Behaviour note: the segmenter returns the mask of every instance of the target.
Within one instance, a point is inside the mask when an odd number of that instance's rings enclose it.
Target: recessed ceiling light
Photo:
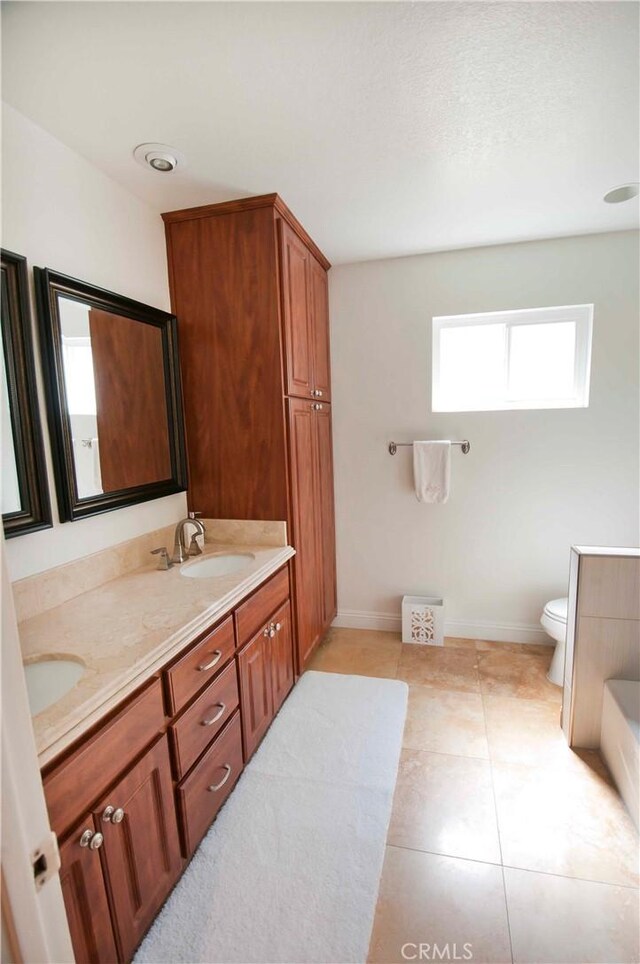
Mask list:
[[[185,167],[185,157],[174,148],[164,144],[156,143],[144,143],[137,146],[133,153],[134,159],[142,166],[159,173],[171,173],[179,167]]]
[[[604,196],[604,202],[612,204],[621,203],[632,199],[638,196],[640,186],[638,182],[632,182],[627,184],[621,185],[614,188],[607,192]]]

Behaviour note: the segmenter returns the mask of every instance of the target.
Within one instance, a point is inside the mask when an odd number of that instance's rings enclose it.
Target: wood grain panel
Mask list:
[[[244,760],[246,764],[268,729],[273,717],[273,704],[271,674],[271,663],[269,649],[269,638],[264,636],[262,629],[240,652],[237,657],[239,674]]]
[[[110,492],[168,479],[172,476],[166,395],[162,332],[158,327],[91,307],[88,312],[95,385],[100,466],[103,491]]]
[[[183,855],[188,859],[207,830],[236,783],[243,769],[243,758],[240,713],[236,712],[216,739],[211,747],[176,790],[179,812],[181,820],[183,841]]]
[[[75,959],[79,964],[113,964],[117,958],[117,953],[108,901],[103,876],[99,851],[80,846],[80,837],[84,831],[94,829],[92,816],[89,812],[71,834],[66,842],[60,846],[60,880]]]
[[[319,601],[320,613],[320,634],[324,634],[335,617],[337,609],[335,526],[331,407],[326,404],[315,413],[317,448],[317,464],[319,519],[319,551],[318,566],[321,584]]]
[[[122,958],[128,962],[182,870],[167,738],[165,734],[109,792],[94,810],[93,816],[95,828],[104,834],[104,843],[101,851],[104,875],[114,913],[114,923]],[[107,805],[124,809],[125,815],[121,823],[114,824],[103,821],[102,814]]]
[[[127,698],[126,702],[89,734],[59,762],[46,770],[43,782],[52,829],[60,836],[77,820],[79,812],[89,808],[95,799],[104,792],[120,773],[153,739],[165,724],[161,681],[156,678],[150,681],[136,694]]]
[[[322,393],[320,397],[324,401],[330,401],[331,395],[330,366],[330,340],[327,272],[314,257],[310,255],[309,262],[310,327],[313,350],[314,367],[313,388]]]
[[[235,638],[233,617],[229,616],[219,625],[209,631],[164,671],[169,715],[173,716],[182,709],[195,694],[218,674],[233,655],[235,648]]]
[[[277,713],[293,685],[294,681],[294,661],[292,643],[292,618],[290,602],[288,602],[273,615],[273,622],[279,627],[274,635],[270,640],[270,652],[272,685],[273,705],[273,713]]]
[[[234,660],[181,715],[170,728],[178,778],[182,777],[215,737],[238,707],[239,699],[236,664]],[[214,720],[209,726],[206,721]]]
[[[167,225],[173,310],[178,315],[190,476],[189,505],[209,517],[285,520],[287,508],[287,478],[276,242],[273,209],[259,208],[228,215],[173,222]]]
[[[295,233],[284,222],[278,221],[281,251],[282,295],[283,320],[286,349],[285,356],[286,362],[287,394],[307,398],[313,397],[314,379],[314,366],[313,359],[314,341],[311,327],[310,282],[310,265],[311,255]]]
[[[288,399],[289,421],[289,436],[292,482],[292,536],[296,551],[294,573],[295,580],[294,595],[296,620],[297,668],[298,673],[302,672],[320,636],[319,590],[320,582],[319,515],[319,501],[317,477],[316,434],[316,413],[313,408],[313,403],[299,399]]]
[[[288,598],[290,590],[288,566],[284,566],[262,586],[244,603],[235,610],[236,633],[238,646],[244,645],[263,625],[279,606]]]
[[[597,748],[600,744],[600,736],[604,682],[609,679],[640,680],[640,620],[606,619],[579,616],[574,653],[570,738],[570,745],[583,748]]]
[[[581,557],[580,570],[579,615],[625,619],[640,619],[640,558],[634,557],[604,556],[585,556]]]

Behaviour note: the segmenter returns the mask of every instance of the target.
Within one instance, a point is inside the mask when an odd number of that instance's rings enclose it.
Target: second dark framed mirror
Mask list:
[[[42,435],[39,415],[28,290],[27,263],[23,256],[2,249],[1,260],[2,404],[2,473],[0,483],[2,495],[2,515],[5,538],[9,538],[51,527],[52,522]]]
[[[35,268],[35,278],[57,491],[61,521],[70,521],[186,490],[187,476],[176,318],[168,313],[47,269]]]

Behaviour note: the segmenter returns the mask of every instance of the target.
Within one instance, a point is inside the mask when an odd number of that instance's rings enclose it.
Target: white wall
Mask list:
[[[170,309],[163,222],[156,212],[113,182],[88,162],[13,109],[3,103],[2,186],[2,246],[27,257],[30,271],[33,266],[48,267],[165,310]],[[5,547],[10,576],[14,580],[91,553],[172,522],[186,514],[186,500],[183,493],[91,518],[60,525],[55,512],[55,492],[40,378],[40,395],[51,496],[54,507],[55,528],[9,540]]]
[[[638,452],[639,418],[638,353],[638,237],[635,231],[468,250],[339,266],[330,271],[336,506],[337,514],[339,625],[394,626],[403,593],[444,595],[449,634],[535,641],[541,607],[549,599],[566,594],[571,544],[638,545]],[[576,410],[433,414],[430,405],[430,319],[434,315],[593,302],[595,306],[590,407]],[[387,453],[388,440],[468,438],[473,446],[468,457],[454,448],[450,502],[440,506],[419,505],[412,490],[411,449],[400,449],[394,458]]]

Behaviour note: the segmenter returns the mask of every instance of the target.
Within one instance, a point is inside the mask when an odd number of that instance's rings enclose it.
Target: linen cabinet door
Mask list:
[[[313,349],[313,388],[315,397],[328,402],[331,396],[330,373],[330,340],[328,294],[328,277],[327,272],[311,254],[309,261],[311,334]]]
[[[285,222],[280,221],[280,241],[283,321],[284,325],[286,371],[287,379],[286,394],[296,396],[311,397],[313,393],[313,346],[311,334],[310,303],[310,253],[304,244]]]
[[[292,638],[291,608],[288,601],[273,617],[275,635],[270,638],[271,656],[271,669],[273,700],[273,713],[276,714],[293,686],[294,678],[294,666],[293,661]]]
[[[180,873],[182,861],[180,851],[167,737],[163,735],[105,796],[93,815],[96,829],[105,835],[101,851],[104,872],[114,914],[114,924],[122,958],[128,962]]]
[[[297,651],[296,656],[298,672],[302,672],[320,635],[319,594],[318,500],[316,442],[316,410],[320,403],[290,399],[288,403],[291,489],[291,510],[293,545],[296,551],[293,561],[293,569],[295,576],[295,588],[294,595]]]
[[[92,815],[88,814],[82,822],[60,848],[61,869],[60,880],[76,964],[112,964],[118,959],[110,912],[100,859],[99,848],[101,844],[100,837],[94,832]]]
[[[337,609],[336,567],[335,548],[335,515],[334,500],[331,405],[323,405],[315,414],[317,450],[317,465],[319,516],[319,538],[320,542],[318,566],[320,574],[320,614],[321,632],[324,633],[335,617]]]
[[[273,706],[268,629],[261,629],[238,655],[243,738],[244,759],[246,763],[257,747],[269,726],[273,717]]]

